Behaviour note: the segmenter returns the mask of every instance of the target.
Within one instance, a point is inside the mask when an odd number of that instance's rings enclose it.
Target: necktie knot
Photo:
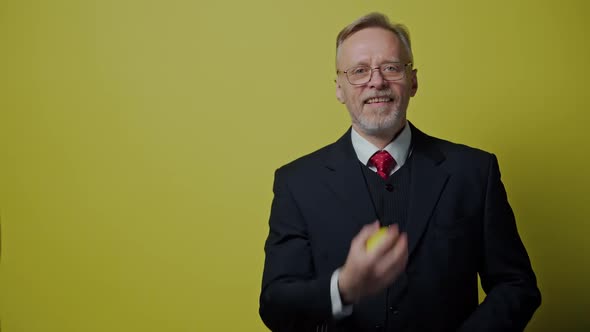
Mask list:
[[[386,151],[382,150],[377,152],[370,158],[370,162],[375,166],[377,170],[377,174],[383,178],[383,179],[387,179],[391,170],[392,170],[395,165],[395,161],[391,155]]]

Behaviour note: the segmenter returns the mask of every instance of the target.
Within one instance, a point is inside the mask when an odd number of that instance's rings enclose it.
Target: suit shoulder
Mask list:
[[[497,165],[497,160],[494,154],[484,150],[470,146],[435,137],[428,137],[436,151],[440,151],[444,157],[444,167],[448,170],[453,173],[478,174],[478,176],[485,176],[491,167],[495,164]]]
[[[463,144],[454,142],[447,140],[430,136],[429,137],[439,150],[443,153],[449,158],[454,158],[456,157],[472,159],[474,161],[483,161],[488,160],[493,157],[493,154],[487,151],[478,148]]]
[[[336,143],[332,143],[310,153],[300,157],[278,168],[276,172],[282,174],[288,175],[307,174],[311,171],[318,168],[318,166],[323,164],[327,157],[334,148]]]

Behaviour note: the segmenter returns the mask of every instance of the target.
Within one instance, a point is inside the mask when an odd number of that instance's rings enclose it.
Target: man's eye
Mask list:
[[[391,64],[383,66],[383,71],[386,72],[397,72],[401,71],[401,66],[392,64]]]
[[[356,75],[362,75],[367,73],[368,72],[368,68],[364,67],[356,67],[358,68],[354,68],[351,72],[351,74]]]

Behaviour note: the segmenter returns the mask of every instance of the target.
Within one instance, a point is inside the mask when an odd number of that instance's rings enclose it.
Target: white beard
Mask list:
[[[369,135],[375,135],[383,133],[388,131],[396,127],[405,121],[405,111],[401,112],[398,110],[394,110],[387,114],[382,114],[385,112],[372,112],[372,114],[362,114],[359,116],[355,116],[351,114],[352,121],[360,130]]]

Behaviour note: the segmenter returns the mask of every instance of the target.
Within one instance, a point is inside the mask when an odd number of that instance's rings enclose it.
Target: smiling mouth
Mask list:
[[[393,100],[392,98],[386,97],[377,97],[373,98],[370,98],[366,100],[365,99],[365,104],[384,103],[392,102]]]

